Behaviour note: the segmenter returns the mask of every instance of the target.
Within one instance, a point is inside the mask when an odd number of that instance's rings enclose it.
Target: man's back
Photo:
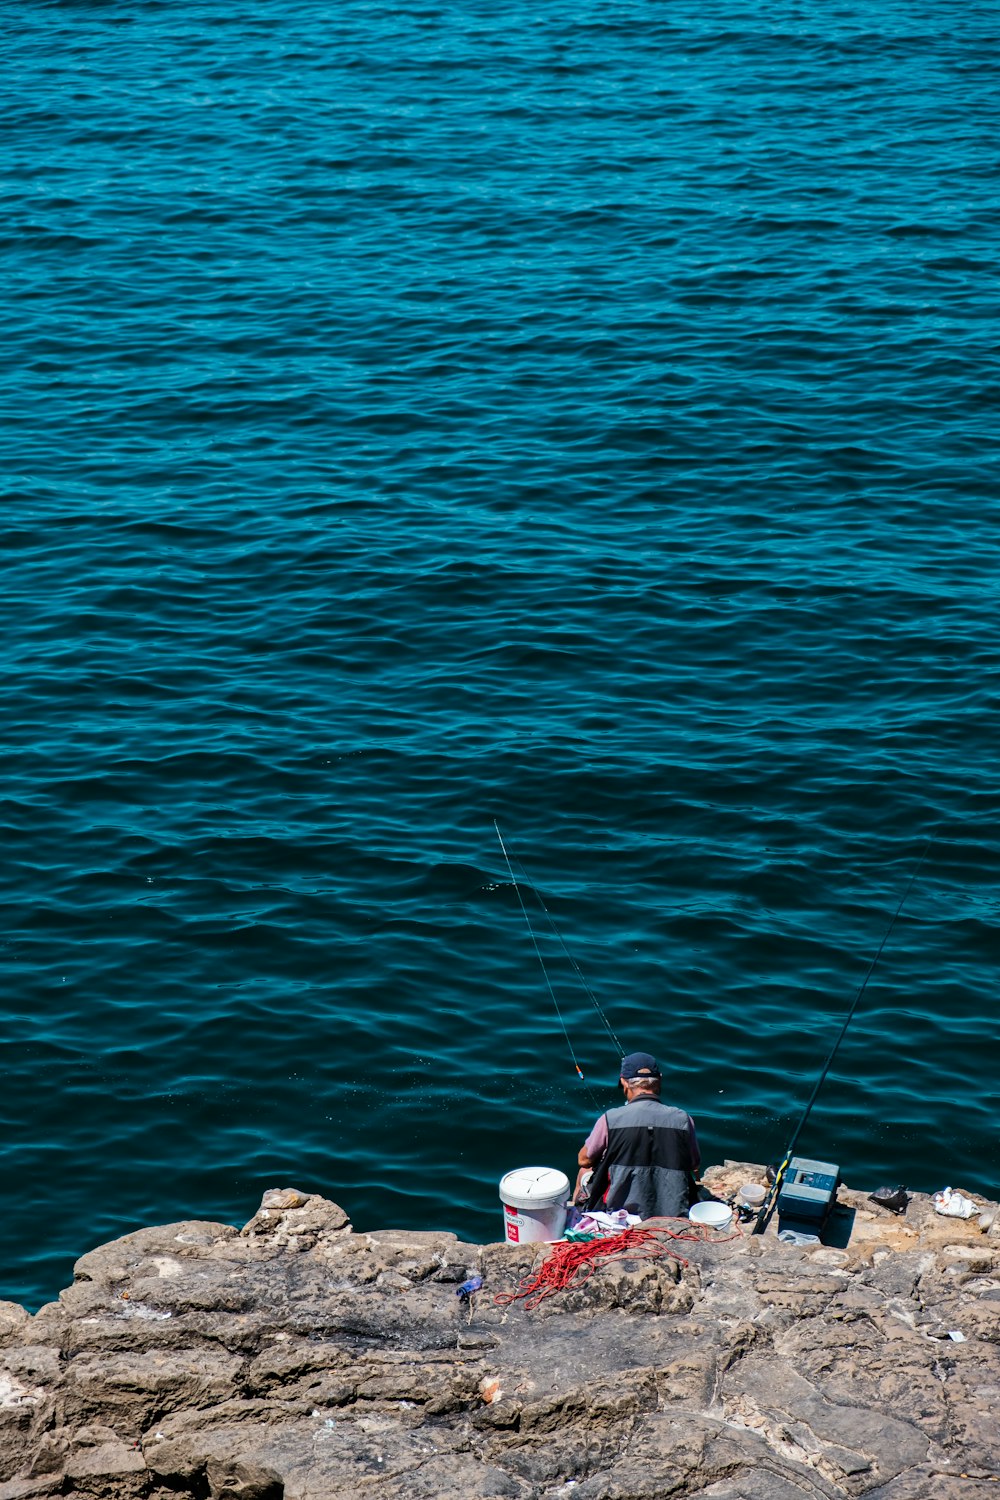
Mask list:
[[[608,1141],[606,1160],[609,1183],[605,1203],[609,1210],[622,1208],[642,1218],[683,1216],[690,1205],[697,1162],[693,1126],[689,1116],[678,1108],[665,1105],[652,1095],[643,1095],[607,1113]]]

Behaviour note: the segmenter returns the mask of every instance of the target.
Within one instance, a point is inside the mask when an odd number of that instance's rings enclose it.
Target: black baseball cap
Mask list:
[[[621,1066],[620,1077],[628,1079],[644,1075],[656,1078],[662,1077],[659,1065],[653,1056],[644,1052],[635,1052],[624,1057]]]

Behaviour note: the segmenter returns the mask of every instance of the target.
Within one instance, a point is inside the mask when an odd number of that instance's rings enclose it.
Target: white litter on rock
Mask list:
[[[933,1195],[932,1202],[936,1212],[946,1216],[967,1219],[977,1212],[977,1205],[960,1193],[955,1191],[949,1186]]]

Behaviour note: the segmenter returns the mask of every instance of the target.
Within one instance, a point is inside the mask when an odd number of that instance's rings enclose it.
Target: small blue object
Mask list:
[[[483,1285],[483,1278],[477,1275],[470,1278],[466,1281],[456,1290],[456,1294],[461,1300],[465,1301],[469,1299],[473,1294],[481,1289]]]

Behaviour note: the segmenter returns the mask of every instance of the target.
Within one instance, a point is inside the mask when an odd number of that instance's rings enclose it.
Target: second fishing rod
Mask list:
[[[777,1206],[798,1141],[870,980],[911,891],[931,846],[928,839],[852,1003],[790,1139],[763,1204],[755,1219],[753,1233],[758,1234],[765,1230]]]

